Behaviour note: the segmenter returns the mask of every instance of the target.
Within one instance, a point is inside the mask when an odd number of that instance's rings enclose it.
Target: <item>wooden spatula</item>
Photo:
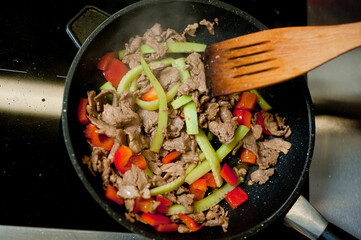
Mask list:
[[[264,87],[273,84],[279,83],[293,78],[303,74],[336,57],[354,48],[361,46],[361,22],[347,24],[326,26],[295,27],[279,28],[257,32],[227,40],[209,46],[205,51],[205,63],[207,82],[213,96],[225,95],[246,90]]]

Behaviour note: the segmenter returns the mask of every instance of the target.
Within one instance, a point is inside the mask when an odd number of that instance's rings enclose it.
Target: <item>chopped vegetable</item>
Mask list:
[[[160,213],[167,214],[168,208],[170,206],[173,204],[171,201],[159,195],[156,196],[156,201],[160,202],[159,206],[157,207],[156,211]]]
[[[248,195],[241,187],[237,186],[237,187],[228,193],[225,198],[226,200],[232,208],[233,209],[235,209],[242,204],[248,200]]]
[[[172,66],[177,68],[180,72],[181,78],[181,82],[184,83],[191,77],[189,72],[190,71],[186,70],[186,64],[184,58],[178,58],[176,59],[175,59],[172,65]]]
[[[141,65],[139,65],[129,70],[123,78],[121,82],[119,84],[117,90],[118,94],[125,90],[127,90],[132,82],[133,81],[137,78],[139,77],[143,70],[143,66]],[[149,66],[153,66],[158,64],[160,63],[165,65],[163,66],[167,66],[171,65],[174,60],[173,58],[166,58],[159,61],[156,61],[149,63]]]
[[[240,95],[240,100],[235,104],[234,108],[244,109],[245,110],[252,111],[254,108],[257,101],[257,96],[255,93],[249,92],[242,92]]]
[[[93,134],[94,130],[95,131],[99,129],[92,123],[91,123],[86,126],[85,135],[86,138],[90,139],[92,134]]]
[[[129,160],[132,155],[132,152],[130,148],[125,145],[121,145],[117,150],[114,155],[114,163],[117,170],[123,174],[127,171],[126,170],[125,168]]]
[[[237,145],[244,137],[248,132],[250,130],[245,126],[241,125],[236,129],[234,139],[232,142],[227,145],[221,145],[221,146],[216,152],[217,156],[221,162]],[[191,184],[199,178],[208,173],[211,169],[210,164],[209,166],[208,160],[205,160],[200,164],[192,171],[187,175],[185,181],[189,184]],[[201,159],[205,159],[206,158],[204,153],[203,153],[199,155]]]
[[[187,134],[192,135],[198,134],[199,133],[198,120],[197,114],[196,103],[192,101],[188,103],[183,107],[183,108],[185,119]]]
[[[249,91],[257,95],[257,102],[258,104],[263,110],[268,111],[272,109],[272,107],[263,97],[259,92],[258,90],[254,89]]]
[[[124,202],[123,198],[122,198],[118,196],[117,197],[117,192],[118,190],[114,187],[110,185],[108,185],[105,192],[105,196],[109,199],[115,202],[120,205],[123,205],[124,203]]]
[[[164,224],[160,224],[154,227],[158,232],[172,232],[177,231],[178,227],[178,225],[176,223],[172,222],[170,223]]]
[[[118,59],[114,58],[109,62],[109,63],[107,67],[103,72],[103,74],[107,81],[111,82],[114,87],[117,88],[119,84],[119,83],[125,75],[129,70],[125,64]]]
[[[197,180],[190,185],[189,186],[189,192],[190,194],[194,194],[194,200],[198,201],[199,200],[203,199],[207,190],[207,180],[202,178],[201,178]]]
[[[217,187],[221,187],[222,183],[222,179],[220,175],[221,166],[220,165],[220,160],[218,156],[209,141],[207,137],[202,129],[199,129],[199,133],[195,135],[195,138],[200,148],[203,152],[205,155],[214,176],[217,186]]]
[[[158,124],[156,134],[151,145],[150,150],[154,152],[159,152],[164,140],[163,130],[167,128],[168,114],[167,105],[167,101],[165,93],[162,87],[151,71],[148,65],[145,61],[143,57],[140,58],[141,64],[147,76],[155,90],[158,96],[159,102],[159,109]]]
[[[88,103],[88,99],[86,98],[81,98],[79,102],[78,109],[78,119],[81,124],[85,125],[89,123],[90,121],[87,116],[87,108],[86,110]]]
[[[116,58],[116,53],[114,52],[109,52],[103,56],[99,62],[97,68],[100,70],[105,71],[108,67],[108,66],[112,59]]]
[[[150,192],[151,196],[155,196],[161,194],[165,194],[163,193],[174,191],[180,187],[184,182],[184,176],[181,176],[179,177],[173,181],[161,186],[160,186],[150,189]]]
[[[121,61],[124,57],[125,53],[125,49],[118,51],[118,57]]]
[[[182,153],[178,151],[174,151],[170,153],[166,155],[166,156],[162,158],[162,162],[165,164],[172,162],[178,158],[181,154]]]
[[[154,227],[161,224],[167,224],[171,222],[171,220],[169,218],[162,214],[154,213],[143,213],[141,216],[144,221],[145,222],[150,225]]]
[[[205,225],[203,224],[199,226],[198,225],[191,217],[186,215],[182,213],[179,213],[178,215],[181,221],[182,220],[190,230],[192,232],[198,231],[200,229]]]
[[[241,162],[246,163],[253,164],[254,166],[257,162],[256,163],[257,157],[252,151],[245,148],[244,147],[241,151],[240,158]]]
[[[175,204],[170,206],[169,206],[167,211],[167,215],[173,215],[177,214],[182,213],[186,214],[187,212],[186,208],[184,208],[186,207],[180,204]]]
[[[189,42],[167,42],[168,49],[167,50],[168,53],[183,53],[200,52],[204,52],[206,45],[204,44]],[[146,54],[154,53],[155,51],[152,47],[146,44],[143,44],[140,48],[141,53]]]
[[[159,109],[159,101],[158,99],[151,101],[144,101],[138,98],[136,98],[136,104],[143,109],[147,110],[152,111]],[[178,92],[179,84],[175,84],[166,94],[167,102],[168,103],[176,96]]]
[[[141,96],[141,99],[145,101],[152,101],[158,99],[158,97],[154,87],[151,88]]]
[[[132,155],[129,159],[127,163],[124,167],[123,169],[124,173],[132,168],[132,165],[134,165],[143,170],[145,170],[147,168],[147,164],[145,159],[144,156],[140,155]]]
[[[250,111],[238,108],[237,108],[233,110],[233,112],[234,116],[238,118],[237,119],[238,124],[246,126],[249,128],[251,128],[251,124],[252,114]]]
[[[97,132],[98,128],[96,128],[91,134],[90,138],[93,145],[93,146],[100,147],[104,148],[106,151],[110,151],[112,148],[114,143],[114,139],[105,135],[106,134],[101,134]]]
[[[264,118],[263,114],[267,111],[261,110],[259,113],[259,115],[257,119],[256,124],[260,125],[262,128],[262,132],[268,135],[272,135],[272,133],[267,129],[266,128],[264,122]]]
[[[192,97],[189,95],[182,95],[182,96],[173,101],[171,104],[173,108],[173,109],[177,109],[188,103],[192,101]]]
[[[227,183],[222,186],[222,187],[215,191],[214,192],[203,199],[198,201],[194,202],[194,212],[201,212],[209,209],[220,202],[222,200],[225,198],[226,194],[233,190],[237,185],[236,186],[232,186]],[[236,184],[239,184],[245,180],[241,177],[240,176],[238,183]]]
[[[205,175],[200,178],[202,178],[206,180],[206,184],[208,187],[215,188],[217,187],[216,184],[214,177],[212,173],[206,173]]]
[[[152,204],[154,200],[153,199],[153,198],[146,199],[142,198],[136,198],[134,202],[134,206],[133,211],[135,213],[143,212],[144,213],[149,213],[151,210]]]
[[[229,185],[233,186],[237,185],[238,181],[238,177],[236,173],[231,169],[227,163],[225,163],[222,167],[220,174],[222,177]]]

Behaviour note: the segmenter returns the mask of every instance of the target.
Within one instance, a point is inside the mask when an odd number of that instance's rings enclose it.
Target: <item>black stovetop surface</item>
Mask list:
[[[126,0],[72,1],[60,0],[38,2],[34,1],[19,1],[9,2],[0,8],[0,151],[1,155],[0,166],[0,225],[6,225],[110,231],[129,232],[107,215],[88,193],[73,169],[65,148],[60,121],[63,87],[68,70],[77,50],[65,31],[66,23],[86,5],[94,5],[111,14],[136,1]],[[243,0],[241,1],[225,1],[238,7],[254,16],[270,28],[287,26],[306,25],[306,0],[289,1]],[[281,234],[294,239],[306,239],[298,233],[284,226],[281,219],[276,221],[261,233],[251,238],[258,239]],[[306,183],[302,193],[308,196],[308,181]]]

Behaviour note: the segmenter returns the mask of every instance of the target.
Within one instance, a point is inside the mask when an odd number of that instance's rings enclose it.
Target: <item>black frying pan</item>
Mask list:
[[[281,156],[275,170],[275,174],[265,185],[247,186],[248,177],[241,187],[249,194],[250,199],[236,210],[232,210],[224,203],[220,204],[228,211],[230,218],[228,232],[224,233],[219,227],[212,228],[206,227],[195,233],[183,235],[176,233],[158,233],[153,228],[140,223],[131,223],[124,219],[124,209],[105,198],[101,178],[93,176],[82,162],[83,155],[90,153],[83,133],[84,127],[77,121],[77,109],[80,96],[85,98],[87,90],[97,90],[105,81],[96,67],[100,57],[109,51],[120,50],[132,35],[141,35],[156,22],[160,23],[164,29],[169,27],[181,32],[189,24],[205,19],[212,21],[215,17],[219,19],[219,26],[215,27],[215,36],[211,36],[204,28],[197,32],[197,36],[188,40],[209,44],[233,37],[257,31],[267,29],[264,25],[246,13],[229,5],[216,1],[144,0],[123,9],[111,16],[98,27],[83,44],[70,67],[65,87],[62,121],[65,141],[70,158],[81,180],[90,193],[109,215],[129,230],[151,238],[193,239],[208,238],[216,239],[227,238],[243,238],[253,235],[267,226],[278,217],[282,216],[289,209],[296,199],[304,181],[307,176],[313,150],[315,127],[311,100],[305,79],[301,77],[281,84],[260,90],[274,108],[274,111],[287,118],[287,124],[291,125],[293,133],[289,140],[293,145],[288,155]]]

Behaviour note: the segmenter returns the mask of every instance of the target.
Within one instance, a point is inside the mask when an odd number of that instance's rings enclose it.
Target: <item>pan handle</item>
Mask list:
[[[87,5],[76,15],[67,23],[66,27],[66,31],[76,46],[80,48],[81,46],[90,34],[103,22],[110,16],[110,14],[94,6]]]
[[[345,239],[349,240],[358,239],[356,238],[340,228],[329,222],[308,202],[306,198],[301,195],[296,201],[292,207],[286,215],[284,219],[286,225],[293,228],[301,233],[307,237],[311,239],[317,239],[338,240]]]

